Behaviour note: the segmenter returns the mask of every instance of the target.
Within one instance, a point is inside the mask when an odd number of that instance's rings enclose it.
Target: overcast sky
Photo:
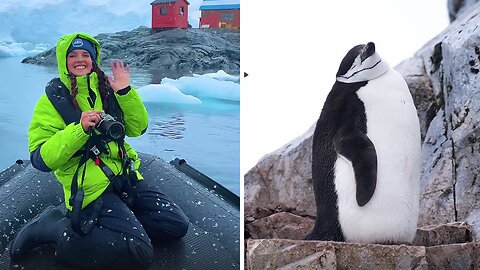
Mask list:
[[[273,0],[241,1],[242,20],[241,25],[241,70],[250,75],[241,81],[241,172],[242,176],[257,163],[262,156],[279,148],[308,130],[318,119],[325,98],[334,83],[338,65],[348,50],[355,45],[372,41],[376,43],[377,52],[393,66],[410,57],[428,41],[448,26],[447,0],[427,0],[418,1],[410,0],[365,0],[361,1],[351,0],[322,1],[310,0],[297,2]]]

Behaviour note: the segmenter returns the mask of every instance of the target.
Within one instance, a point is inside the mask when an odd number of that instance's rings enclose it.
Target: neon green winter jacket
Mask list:
[[[58,180],[63,186],[66,205],[67,209],[72,210],[68,202],[70,197],[72,179],[80,160],[80,156],[73,156],[77,151],[83,149],[89,137],[84,131],[80,123],[73,123],[66,125],[62,117],[53,106],[46,94],[42,94],[35,107],[28,133],[29,143],[29,152],[40,158],[49,170],[53,170]],[[137,91],[132,87],[125,95],[114,94],[123,113],[126,136],[133,137],[139,136],[146,130],[148,123],[148,115],[143,103]],[[85,194],[82,209],[100,196],[109,184],[109,180],[93,160],[87,159],[86,170],[83,186],[81,186],[81,176],[85,167],[81,167],[78,173],[78,181],[79,189],[83,189]],[[78,88],[77,101],[82,111],[94,110],[102,110],[102,103],[98,87],[98,75],[93,72],[90,74],[76,78]],[[60,81],[71,91],[71,84],[67,68],[67,50],[74,39],[79,37],[89,40],[96,47],[97,53],[96,63],[100,67],[100,55],[101,47],[98,41],[86,33],[74,33],[60,38],[56,47],[56,52]],[[102,153],[100,157],[107,166],[116,174],[121,174],[121,161],[117,144],[113,141],[108,143],[109,154]],[[141,163],[137,154],[129,144],[125,142],[127,156],[134,159],[136,170]],[[97,96],[93,109],[87,100],[88,95],[87,79],[90,79],[90,86]],[[137,172],[138,179],[143,179],[141,175]]]

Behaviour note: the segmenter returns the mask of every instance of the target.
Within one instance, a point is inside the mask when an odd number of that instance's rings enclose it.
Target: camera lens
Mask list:
[[[112,140],[116,141],[124,139],[125,135],[125,130],[124,125],[120,122],[116,121],[111,115],[107,114],[103,113],[105,114],[101,114],[101,119],[99,123],[97,125],[97,129],[103,134]]]
[[[124,135],[124,128],[122,124],[118,122],[113,122],[109,127],[107,133],[109,137],[113,140],[118,140],[123,139]]]

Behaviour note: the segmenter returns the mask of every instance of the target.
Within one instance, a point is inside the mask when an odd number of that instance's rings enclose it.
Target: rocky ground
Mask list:
[[[388,245],[366,244],[317,241],[304,241],[281,239],[249,239],[247,245],[247,270],[262,269],[348,269],[363,269],[368,270],[377,269],[381,270],[388,269],[478,269],[480,262],[480,245],[471,238],[471,233],[467,225],[460,223],[426,227],[418,230],[413,245]]]
[[[281,240],[254,240],[270,238],[300,239],[310,231],[314,223],[315,209],[311,178],[311,146],[314,127],[282,148],[266,156],[244,176],[245,186],[245,236],[248,240],[246,259],[249,269],[291,268],[300,269],[343,269],[346,265],[360,269],[480,269],[480,252],[476,241],[480,236],[480,73],[480,37],[477,32],[480,21],[480,2],[451,0],[448,6],[455,6],[457,10],[450,10],[452,21],[450,26],[419,50],[414,56],[395,67],[405,78],[414,98],[420,119],[422,135],[422,163],[420,212],[418,237],[424,237],[422,241],[416,240],[413,246],[391,246],[344,244],[321,242]],[[450,226],[459,222],[469,228],[462,241],[450,241],[450,233],[434,231],[424,233],[434,227]],[[367,257],[358,257],[360,253]],[[431,237],[438,239],[433,242]]]
[[[121,59],[132,67],[143,69],[153,73],[166,74],[174,78],[193,73],[199,74],[221,70],[231,74],[239,74],[240,66],[240,32],[236,30],[221,29],[217,30],[209,29],[175,29],[153,32],[149,27],[140,27],[131,31],[125,31],[109,34],[100,34],[96,36],[103,48],[101,54],[101,63],[103,68],[109,67],[110,62],[114,59]],[[35,56],[26,58],[21,62],[49,66],[56,66],[56,60],[55,47]]]

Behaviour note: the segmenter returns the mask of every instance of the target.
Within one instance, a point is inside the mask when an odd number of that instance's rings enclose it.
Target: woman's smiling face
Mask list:
[[[76,49],[78,50],[74,50],[67,55],[67,68],[70,73],[78,77],[79,76],[86,75],[90,73],[91,73],[93,66],[92,58],[91,58],[89,53],[85,50],[81,49]]]

